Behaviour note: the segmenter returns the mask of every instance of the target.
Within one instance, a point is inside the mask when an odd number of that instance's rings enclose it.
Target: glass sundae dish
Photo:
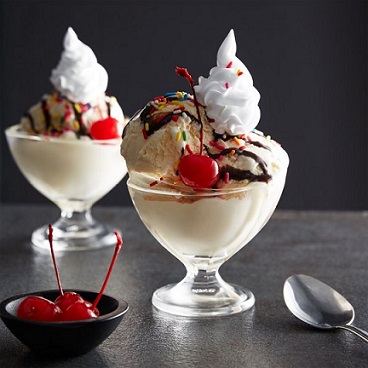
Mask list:
[[[19,168],[28,181],[41,193],[61,208],[61,218],[54,223],[54,246],[56,250],[78,250],[96,248],[116,244],[113,229],[94,220],[91,214],[91,207],[121,181],[127,171],[125,161],[119,152],[121,136],[125,121],[122,109],[115,98],[105,95],[108,77],[105,69],[98,63],[93,51],[79,40],[73,30],[69,28],[64,40],[64,51],[58,66],[52,72],[51,80],[56,90],[49,94],[44,95],[39,103],[31,107],[18,124],[6,129],[5,134],[13,157]],[[48,226],[46,225],[32,233],[32,243],[39,247],[48,249]]]
[[[226,283],[219,275],[219,267],[251,240],[265,225],[274,211],[284,187],[289,161],[288,155],[277,142],[255,129],[260,119],[259,101],[260,96],[246,67],[235,55],[236,47],[234,34],[231,30],[218,51],[217,66],[211,70],[209,78],[200,78],[197,87],[186,69],[177,67],[177,74],[188,79],[193,95],[182,92],[167,93],[152,100],[130,120],[124,130],[121,151],[126,160],[129,174],[128,188],[135,207],[143,222],[154,237],[186,267],[187,275],[181,282],[163,287],[154,292],[152,302],[157,309],[173,314],[194,317],[228,315],[251,309],[255,301],[253,293],[239,286]]]

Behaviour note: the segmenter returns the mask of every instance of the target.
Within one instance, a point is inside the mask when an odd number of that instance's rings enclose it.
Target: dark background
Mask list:
[[[286,186],[279,208],[290,209],[323,209],[351,210],[368,209],[368,186],[367,57],[367,21],[368,3],[364,1],[226,1],[1,1],[1,94],[0,98],[1,150],[1,202],[48,203],[21,175],[10,155],[3,132],[5,128],[18,122],[21,115],[45,93],[52,89],[49,77],[52,69],[57,65],[63,48],[62,41],[68,26],[72,26],[81,40],[93,49],[99,61],[109,72],[108,92],[117,97],[127,115],[131,115],[153,97],[171,90],[188,90],[186,82],[175,74],[175,65],[187,67],[196,81],[199,75],[206,76],[215,63],[218,48],[230,29],[234,28],[238,46],[237,55],[250,70],[256,87],[261,93],[260,105],[262,116],[258,128],[280,142],[289,154],[291,161]],[[131,204],[124,180],[98,204],[123,205]]]

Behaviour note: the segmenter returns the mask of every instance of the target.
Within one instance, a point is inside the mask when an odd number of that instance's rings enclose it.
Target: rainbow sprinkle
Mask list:
[[[230,177],[229,172],[226,172],[225,175],[225,180],[224,178],[225,184],[226,184],[230,183],[229,182]]]
[[[209,141],[210,145],[216,148],[221,151],[226,149],[226,147],[221,145],[220,145],[214,141],[210,141],[210,143]]]
[[[236,137],[233,138],[233,139],[235,143],[239,146],[241,145],[241,144],[240,140]]]

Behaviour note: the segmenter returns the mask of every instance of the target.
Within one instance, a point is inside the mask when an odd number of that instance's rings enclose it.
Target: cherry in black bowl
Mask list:
[[[44,322],[22,319],[17,317],[17,312],[19,304],[28,296],[40,296],[53,301],[60,295],[58,290],[49,290],[45,291],[35,292],[11,297],[0,303],[0,314],[1,318],[10,331],[23,343],[36,353],[44,355],[71,356],[75,356],[84,354],[100,345],[117,327],[123,318],[128,309],[128,304],[123,300],[119,299],[103,294],[97,306],[100,312],[100,317],[77,321]],[[93,302],[99,293],[80,290],[74,290],[85,300]]]

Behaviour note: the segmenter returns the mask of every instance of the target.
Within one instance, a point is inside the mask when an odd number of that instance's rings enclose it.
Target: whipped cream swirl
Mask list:
[[[205,106],[206,112],[209,118],[214,120],[210,123],[216,133],[221,134],[227,133],[231,135],[247,134],[253,130],[257,125],[260,119],[260,110],[258,104],[260,98],[260,94],[253,85],[253,80],[248,70],[245,66],[236,56],[236,43],[233,29],[230,31],[218,50],[217,59],[217,66],[211,69],[208,78],[199,77],[199,85],[194,86],[198,101]]]
[[[91,48],[80,41],[73,29],[69,27],[64,39],[64,50],[58,65],[52,72],[50,80],[54,86],[61,94],[65,96],[73,102],[90,103],[104,95],[108,82],[108,74],[104,67],[99,64],[95,55]]]

